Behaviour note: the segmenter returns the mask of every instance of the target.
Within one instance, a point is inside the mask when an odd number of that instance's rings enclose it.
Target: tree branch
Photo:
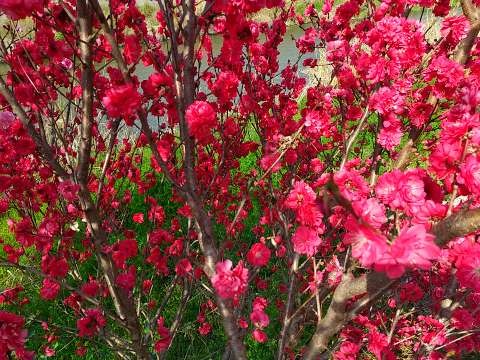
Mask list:
[[[348,321],[362,310],[367,305],[376,300],[397,281],[390,279],[383,273],[373,271],[355,279],[351,273],[345,274],[333,294],[331,303],[324,318],[320,321],[310,342],[304,358],[306,360],[313,360],[328,348],[329,341],[345,324]],[[431,232],[436,236],[435,242],[440,246],[444,246],[450,241],[457,237],[466,235],[480,230],[480,208],[461,211],[450,216],[441,221],[434,226]],[[356,302],[350,312],[346,311],[347,302],[354,297],[364,294],[368,294]]]

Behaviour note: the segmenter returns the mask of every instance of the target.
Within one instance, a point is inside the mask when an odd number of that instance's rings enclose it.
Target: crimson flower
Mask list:
[[[269,261],[271,253],[267,246],[266,246],[262,243],[259,242],[252,245],[251,249],[248,251],[247,255],[247,259],[250,264],[257,267],[261,267],[267,265]]]
[[[27,331],[23,328],[25,323],[24,318],[15,314],[6,311],[0,310],[0,359],[6,359],[10,358],[9,355],[13,350],[19,359],[24,360],[28,360],[33,359],[33,353],[26,351],[24,347],[27,335]]]
[[[306,226],[299,226],[296,231],[292,236],[292,240],[294,251],[300,254],[304,254],[308,256],[313,256],[317,251],[318,246],[322,243],[321,239],[320,239],[316,230]]]
[[[127,118],[134,115],[135,111],[139,108],[141,102],[141,98],[139,94],[134,86],[130,84],[126,84],[113,87],[107,91],[105,97],[103,97],[102,101],[106,109],[109,116],[115,118],[120,118],[122,117]]]
[[[5,14],[13,20],[19,20],[31,15],[35,11],[41,11],[43,7],[43,0],[2,0],[0,3],[0,11],[4,12]]]
[[[95,335],[102,328],[106,325],[106,321],[104,317],[99,309],[88,309],[84,312],[86,316],[81,318],[77,320],[77,327],[79,331],[79,337],[91,337]]]
[[[232,267],[232,262],[228,259],[224,261],[216,264],[216,273],[211,279],[212,284],[218,293],[222,298],[233,298],[243,293],[246,289],[248,277],[248,269],[245,268],[241,260],[233,270]]]
[[[210,104],[204,101],[196,101],[189,106],[186,112],[186,119],[189,129],[191,135],[197,139],[199,143],[206,144],[212,141],[213,139],[211,130],[215,128],[217,124],[216,115],[215,111]]]

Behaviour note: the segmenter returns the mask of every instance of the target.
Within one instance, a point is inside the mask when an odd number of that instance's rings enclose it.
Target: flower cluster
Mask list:
[[[7,16],[14,20],[22,19],[28,16],[32,15],[33,12],[38,11],[40,12],[43,8],[44,0],[3,0],[0,4],[0,11],[4,12]]]
[[[210,143],[213,139],[212,131],[217,127],[216,113],[210,104],[204,101],[196,101],[189,106],[185,114],[187,123],[189,128],[190,134],[197,139],[200,143],[205,144]]]
[[[87,309],[85,312],[85,316],[77,320],[77,327],[79,331],[79,337],[91,337],[97,334],[101,328],[102,328],[106,325],[106,321],[102,313],[99,309],[93,308],[95,309]]]
[[[248,278],[248,269],[245,268],[242,261],[239,262],[236,267],[232,269],[232,263],[229,259],[216,264],[216,273],[211,279],[212,284],[216,290],[220,297],[227,299],[231,298],[232,299],[239,296],[245,292]]]
[[[27,332],[24,328],[25,321],[23,317],[17,315],[6,311],[0,310],[0,357],[6,359],[10,357],[11,352],[14,352],[17,358],[21,360],[29,360],[34,358],[33,353],[26,350],[24,345],[27,337]]]
[[[284,202],[285,207],[293,210],[296,216],[296,220],[300,225],[292,237],[292,241],[294,249],[297,253],[304,254],[311,256],[315,254],[321,242],[320,236],[324,231],[324,226],[322,221],[323,215],[316,201],[316,194],[309,185],[302,181],[297,181]]]
[[[266,306],[267,308],[268,303],[266,299],[261,297],[257,297],[253,300],[252,311],[250,314],[250,319],[255,328],[252,334],[254,339],[258,342],[262,343],[268,340],[267,336],[262,329],[268,326],[270,322],[269,316],[265,313]]]
[[[121,85],[115,86],[108,90],[102,100],[109,116],[115,118],[124,118],[127,122],[127,124],[132,125],[132,117],[134,117],[136,112],[139,108],[141,102],[141,98],[133,84],[129,84],[125,85]]]

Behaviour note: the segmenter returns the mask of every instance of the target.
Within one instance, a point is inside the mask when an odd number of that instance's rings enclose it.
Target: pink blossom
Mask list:
[[[102,100],[105,107],[109,116],[113,118],[127,118],[133,116],[138,109],[141,103],[141,99],[135,87],[130,84],[125,85],[121,85],[115,86],[108,90]]]
[[[258,309],[254,309],[251,313],[250,315],[250,319],[256,328],[264,328],[268,326],[269,324],[269,318],[267,314],[262,310]]]
[[[321,239],[320,239],[316,230],[306,226],[299,226],[293,235],[292,240],[294,251],[300,254],[304,254],[308,256],[313,256],[317,251],[318,246],[322,243]]]
[[[477,292],[480,292],[480,245],[476,244],[467,247],[465,252],[460,255],[455,263],[457,269],[456,276],[461,286],[471,289]]]
[[[47,346],[46,346],[44,351],[45,355],[45,356],[50,357],[54,356],[56,354],[55,350]]]
[[[246,290],[248,277],[248,269],[245,268],[241,260],[233,270],[232,267],[232,262],[228,259],[224,261],[216,264],[216,273],[211,279],[212,284],[218,293],[222,298],[233,298],[242,294]]]
[[[334,353],[334,359],[337,360],[356,360],[357,358],[356,354],[357,355],[360,350],[361,346],[352,342],[348,341],[344,341],[341,345],[338,351]]]
[[[425,80],[430,81],[435,79],[435,83],[433,86],[434,96],[441,97],[450,98],[455,91],[464,76],[462,66],[458,63],[452,60],[448,59],[444,54],[431,61],[430,65],[425,74]]]
[[[370,99],[370,102],[372,109],[377,110],[379,114],[386,115],[393,112],[393,113],[398,114],[402,112],[404,105],[404,98],[395,88],[391,87],[382,87],[374,93]]]
[[[460,309],[458,308],[453,311],[451,321],[452,324],[455,329],[464,330],[468,330],[472,329],[475,321],[471,313],[465,309]]]
[[[348,53],[348,44],[349,43],[344,40],[333,40],[335,41],[331,41],[327,42],[327,60],[330,61],[343,61],[346,57]]]
[[[338,186],[343,195],[350,201],[354,201],[366,198],[370,191],[370,187],[365,180],[356,169],[349,169],[345,168],[335,173],[334,178],[335,182]]]
[[[259,242],[252,245],[251,249],[248,251],[247,255],[247,259],[250,264],[257,267],[261,267],[267,265],[269,261],[271,253],[271,252],[268,247],[264,245],[265,244]]]
[[[216,114],[214,110],[210,104],[204,101],[196,101],[189,106],[186,112],[186,119],[189,129],[191,135],[197,139],[200,143],[205,144],[209,143],[213,140],[212,129],[215,129],[217,125]]]
[[[385,213],[385,207],[381,204],[374,198],[370,198],[368,199],[363,199],[356,201],[352,202],[352,206],[356,214],[358,215],[369,224],[376,228],[380,228],[387,220]]]
[[[2,0],[0,3],[0,11],[4,12],[7,16],[14,20],[19,20],[31,15],[35,11],[40,11],[43,9],[43,5],[44,1],[42,0]]]
[[[468,155],[465,160],[460,167],[460,173],[457,179],[458,183],[465,185],[470,192],[476,194],[480,194],[480,164],[479,157],[474,155]]]
[[[396,209],[403,209],[409,211],[424,204],[426,196],[424,183],[420,173],[411,170],[403,173],[397,169],[389,173],[385,173],[379,177],[375,190],[378,198],[384,203]]]
[[[388,150],[393,150],[396,146],[400,144],[401,138],[403,134],[401,121],[393,113],[389,113],[385,118],[382,123],[382,128],[380,131],[378,138],[378,143]]]
[[[8,111],[3,111],[1,112],[0,113],[0,129],[6,130],[12,126],[15,121],[15,116],[12,112]]]
[[[431,261],[437,259],[440,255],[440,250],[434,242],[434,236],[428,233],[423,225],[414,225],[412,226],[403,228],[399,235],[394,241],[389,250],[384,257],[376,261],[375,268],[379,271],[385,271],[390,278],[399,278],[404,272],[407,267],[416,268],[426,270],[431,267]]]
[[[64,69],[69,70],[73,67],[73,63],[72,60],[68,59],[69,58],[65,58],[61,60],[60,64]]]
[[[384,350],[388,345],[388,340],[386,335],[379,332],[375,329],[371,329],[368,336],[368,350],[374,354],[377,358],[378,359],[382,359],[382,354],[386,353],[385,352]]]
[[[467,33],[470,26],[468,19],[464,16],[450,16],[452,17],[447,17],[443,19],[441,28],[440,32],[443,37],[448,39],[448,40],[452,45],[456,45],[463,38],[464,38]]]
[[[447,206],[435,202],[431,200],[426,200],[424,204],[418,207],[414,207],[412,210],[413,216],[412,222],[420,224],[427,224],[433,219],[440,219],[444,218],[447,212]]]
[[[252,304],[252,308],[255,310],[260,310],[262,311],[267,307],[268,303],[266,299],[262,297],[256,296]]]
[[[223,102],[226,103],[233,99],[237,95],[237,91],[239,80],[235,73],[231,71],[222,71],[219,75],[213,87],[213,92],[218,99]]]
[[[259,329],[255,329],[252,333],[252,335],[255,341],[260,342],[258,343],[263,343],[267,341],[268,339],[268,338],[265,332]]]
[[[406,171],[403,175],[399,180],[399,196],[404,207],[411,206],[418,206],[423,204],[425,200],[426,194],[424,189],[424,185],[423,181],[419,175],[414,171]]]
[[[320,111],[314,110],[308,110],[305,116],[305,120],[304,124],[307,132],[311,135],[318,136],[324,136],[327,134],[330,127],[331,126],[329,120],[330,120],[329,116],[325,113]]]
[[[387,172],[383,174],[378,178],[377,183],[375,187],[375,192],[378,198],[385,204],[390,204],[396,199],[398,191],[398,180],[402,175],[399,170],[394,170],[391,172]]]
[[[352,256],[358,259],[363,266],[370,267],[382,258],[387,250],[387,243],[385,238],[366,225],[360,224],[355,220],[351,220],[345,224],[347,231],[344,238],[344,243],[352,245]]]
[[[430,168],[431,171],[436,174],[439,179],[445,179],[456,171],[456,163],[461,160],[462,154],[462,148],[459,142],[455,141],[441,141],[434,149],[429,158]]]
[[[418,128],[422,127],[429,119],[431,115],[433,110],[432,104],[415,102],[414,104],[411,104],[411,106],[408,117],[413,125]]]
[[[303,181],[296,181],[293,188],[288,195],[284,203],[285,207],[295,210],[297,210],[306,205],[309,205],[315,202],[316,198],[316,194],[310,186]]]
[[[318,229],[319,233],[323,233],[322,220],[322,214],[316,203],[316,194],[310,186],[303,181],[297,181],[284,202],[285,207],[292,209],[295,212],[297,221],[302,225],[314,227]]]

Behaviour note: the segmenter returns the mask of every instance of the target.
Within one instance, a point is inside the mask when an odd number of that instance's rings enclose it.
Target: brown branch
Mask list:
[[[160,355],[160,359],[165,359],[168,350],[172,345],[182,321],[185,314],[185,310],[190,299],[192,291],[192,283],[193,282],[186,278],[184,280],[184,286],[182,294],[179,305],[176,312],[175,318],[169,329],[171,337],[170,343],[167,350]]]
[[[480,20],[476,20],[475,22],[471,24],[471,27],[465,38],[460,43],[454,56],[454,60],[461,64],[465,64],[468,60],[470,58],[470,54],[473,47],[480,31]]]
[[[97,0],[93,0],[91,3],[103,30],[104,34],[112,49],[112,55],[120,70],[123,78],[126,83],[132,83],[132,79],[125,61],[115,38],[112,30],[104,14],[102,9]],[[146,112],[142,108],[137,111],[137,116],[139,117],[142,127],[142,131],[146,137],[155,159],[161,168],[164,174],[174,187],[182,193],[183,189],[171,175],[166,164],[162,159],[158,151],[155,141],[154,141],[152,132],[149,125]]]
[[[285,311],[283,319],[278,348],[277,351],[277,360],[282,360],[285,354],[284,351],[286,336],[287,336],[291,320],[290,314],[294,299],[294,294],[296,287],[297,274],[299,258],[299,255],[295,253],[292,264],[290,268],[289,275],[289,284],[288,289],[287,302],[285,307]]]
[[[93,115],[93,69],[90,37],[92,32],[91,8],[86,1],[78,1],[77,6],[78,17],[77,20],[79,27],[80,58],[82,65],[82,76],[81,80],[82,94],[82,115],[80,131],[80,141],[76,173],[76,179],[79,184],[87,184],[90,164],[90,157],[92,142],[92,127],[94,122]]]
[[[480,228],[480,207],[475,209],[463,210],[453,214],[436,224],[433,229],[432,232],[436,237],[435,241],[438,246],[445,246],[450,241],[455,238],[468,235],[479,230]]]
[[[340,170],[343,169],[348,159],[348,157],[355,141],[363,127],[368,117],[369,113],[369,107],[367,104],[366,110],[365,108],[364,113],[359,122],[355,130],[349,138],[346,143],[345,148],[345,153],[342,159],[340,167]]]
[[[190,207],[201,233],[200,242],[206,260],[204,269],[210,279],[215,273],[215,266],[218,254],[211,219],[202,207],[202,203],[195,192],[195,178],[194,167],[193,142],[188,133],[188,128],[185,118],[185,109],[193,102],[195,86],[194,81],[194,48],[196,37],[196,17],[194,11],[194,2],[190,1],[188,5],[187,34],[184,48],[185,64],[182,77],[178,76],[179,66],[176,70],[177,108],[179,116],[181,137],[185,147],[185,156],[184,167],[186,182],[186,188],[180,186],[172,177],[166,165],[162,160],[155,144],[145,111],[142,109],[137,112],[141,122],[143,131],[151,148],[153,155],[168,179],[184,197]],[[216,301],[223,320],[225,331],[230,341],[234,355],[239,360],[246,359],[245,349],[240,337],[231,306],[223,299],[217,295]],[[92,3],[106,37],[112,48],[112,54],[118,65],[126,82],[131,82],[131,78],[122,55],[116,42],[110,27],[97,0],[93,0]],[[172,35],[176,32],[172,21],[169,29]],[[165,4],[165,10],[168,14],[170,10],[169,4]],[[182,78],[183,88],[179,82],[178,78]],[[174,63],[179,59],[174,56],[173,57]],[[172,36],[172,41],[176,38]]]
[[[114,144],[115,146],[115,141],[117,137],[120,121],[119,119],[115,119],[112,126],[110,138],[109,137],[108,151],[103,164],[101,175],[99,181],[99,186],[97,192],[97,205],[100,204],[104,182],[109,163],[112,155]]]
[[[331,303],[324,318],[320,322],[317,326],[315,333],[310,342],[307,350],[304,359],[313,360],[320,354],[328,349],[328,344],[331,338],[338,333],[344,324],[366,307],[365,306],[373,302],[386,292],[397,281],[389,279],[384,273],[374,271],[355,279],[351,273],[344,275],[341,282],[334,291]],[[480,208],[458,212],[446,218],[435,225],[431,231],[436,237],[435,243],[440,246],[444,246],[450,241],[457,237],[466,235],[480,230]],[[346,306],[349,300],[364,293],[368,294],[355,303],[352,310],[347,311]]]
[[[478,10],[472,2],[471,0],[461,0],[460,3],[463,13],[471,23],[472,23],[478,20]]]
[[[93,113],[93,70],[91,48],[92,22],[93,9],[90,2],[79,0],[77,4],[77,8],[80,37],[80,51],[82,63],[82,114],[80,146],[76,174],[76,179],[80,187],[79,196],[88,226],[94,238],[95,250],[99,263],[117,312],[121,318],[125,318],[130,333],[132,345],[135,350],[138,359],[147,360],[149,356],[147,348],[143,342],[143,332],[132,300],[126,291],[115,285],[116,271],[109,256],[103,252],[104,245],[108,243],[106,234],[102,226],[101,219],[97,208],[93,202],[88,186],[88,178],[90,163],[90,157],[92,141]]]

